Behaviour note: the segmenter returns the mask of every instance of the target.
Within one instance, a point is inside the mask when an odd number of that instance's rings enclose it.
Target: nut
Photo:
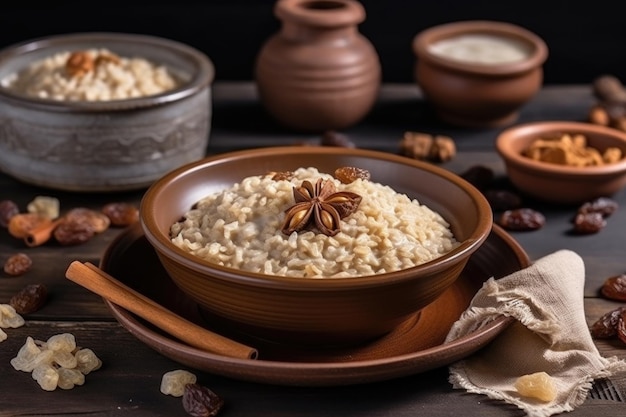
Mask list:
[[[598,166],[616,162],[623,158],[621,149],[614,147],[610,147],[602,152],[595,148],[588,145],[588,141],[587,137],[581,134],[564,134],[558,137],[544,138],[537,138],[523,151],[523,155],[537,161],[576,167]]]
[[[77,51],[72,53],[71,53],[66,62],[65,68],[69,75],[73,77],[78,77],[83,76],[94,69],[95,63],[93,57],[88,53],[84,51]]]
[[[450,137],[441,135],[431,135],[426,133],[412,132],[405,132],[402,140],[400,144],[400,152],[404,155],[416,159],[437,162],[443,162],[451,160],[456,154],[456,147],[455,143]]]
[[[612,75],[603,75],[593,80],[592,86],[593,94],[600,100],[604,102],[609,102],[626,103],[626,90],[620,80],[616,77]]]

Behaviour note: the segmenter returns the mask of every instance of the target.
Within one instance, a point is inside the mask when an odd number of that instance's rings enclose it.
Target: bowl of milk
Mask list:
[[[469,127],[495,127],[509,125],[517,121],[521,107],[533,98],[543,84],[543,65],[548,56],[548,46],[539,36],[522,27],[504,22],[479,20],[451,22],[429,28],[415,35],[412,46],[416,59],[414,77],[424,96],[441,120],[450,124]]]

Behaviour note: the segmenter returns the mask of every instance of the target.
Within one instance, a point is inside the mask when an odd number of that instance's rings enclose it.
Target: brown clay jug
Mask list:
[[[278,121],[284,125],[298,130],[319,131],[342,129],[357,123],[370,111],[376,101],[381,81],[381,67],[378,55],[372,44],[358,30],[358,26],[365,18],[365,11],[362,5],[354,0],[278,0],[274,8],[275,15],[282,23],[281,29],[267,40],[258,54],[255,69],[255,78],[260,100],[269,113]]]

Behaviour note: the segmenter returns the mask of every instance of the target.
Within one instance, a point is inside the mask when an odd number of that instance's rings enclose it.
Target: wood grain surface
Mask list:
[[[104,250],[122,230],[111,228],[82,246],[61,247],[51,242],[35,248],[29,248],[0,229],[0,262],[16,252],[27,252],[33,259],[33,270],[20,277],[0,276],[0,302],[5,303],[22,287],[31,283],[45,283],[51,294],[44,308],[28,316],[26,325],[17,329],[6,329],[9,338],[0,344],[0,416],[184,416],[181,399],[159,393],[161,377],[165,372],[182,367],[140,342],[114,320],[100,297],[65,278],[66,268],[75,260],[97,264]],[[283,387],[244,382],[197,372],[199,382],[211,388],[225,399],[226,405],[220,415],[227,416],[428,416],[523,416],[523,412],[499,402],[451,388],[446,367],[424,373],[380,383],[328,388]],[[459,174],[477,164],[492,167],[503,187],[508,187],[502,163],[494,151],[493,143],[500,129],[466,130],[443,125],[436,120],[413,84],[389,84],[384,86],[377,106],[364,122],[344,132],[360,147],[397,153],[403,133],[407,130],[450,135],[457,143],[458,153],[454,159],[441,165]],[[620,304],[599,298],[598,290],[606,277],[625,272],[626,191],[613,196],[621,206],[608,220],[608,226],[598,234],[582,236],[570,235],[570,220],[577,207],[566,207],[525,200],[525,204],[542,211],[548,217],[545,227],[538,231],[511,233],[533,260],[565,247],[582,255],[586,267],[585,302],[588,323]],[[207,155],[253,147],[278,145],[317,140],[317,135],[286,130],[272,121],[258,103],[253,84],[220,82],[215,85],[213,128]],[[103,368],[87,375],[85,385],[69,390],[43,391],[28,374],[14,370],[9,363],[29,335],[41,339],[63,332],[73,332],[79,345],[93,349],[103,362]],[[547,119],[584,120],[593,99],[588,85],[547,86],[522,111],[520,122]],[[59,198],[62,210],[80,206],[98,208],[111,201],[124,201],[139,204],[143,191],[103,194],[87,194],[60,192],[27,185],[0,174],[0,200],[11,199],[23,207],[37,195],[49,195]],[[567,416],[616,416],[626,414],[626,404],[591,399]],[[597,346],[604,355],[626,358],[626,345],[613,341],[598,341]]]

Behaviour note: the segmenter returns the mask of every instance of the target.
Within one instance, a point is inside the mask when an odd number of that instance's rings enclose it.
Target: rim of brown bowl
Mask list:
[[[276,146],[264,148],[257,148],[220,154],[187,164],[167,174],[152,184],[143,196],[140,206],[140,223],[149,242],[158,252],[165,253],[172,259],[190,269],[229,282],[242,282],[262,288],[280,288],[285,289],[296,288],[300,291],[315,291],[323,288],[346,289],[375,287],[392,282],[401,282],[411,279],[417,269],[428,274],[443,270],[456,263],[462,257],[472,255],[487,238],[492,229],[493,219],[491,207],[481,192],[468,182],[452,172],[428,163],[401,156],[374,150],[325,147]],[[299,277],[290,277],[241,271],[219,265],[199,258],[175,246],[169,239],[169,228],[167,234],[162,231],[157,219],[159,210],[157,202],[164,198],[165,190],[180,182],[186,173],[201,170],[205,167],[236,161],[243,163],[258,156],[278,155],[287,158],[290,154],[314,154],[322,157],[326,155],[337,155],[370,158],[411,166],[431,173],[453,183],[469,195],[476,205],[477,211],[485,215],[477,219],[477,226],[471,235],[462,241],[458,247],[438,258],[414,267],[386,273],[365,276],[327,279],[310,279]],[[170,224],[168,219],[161,218],[161,222]],[[189,207],[196,202],[190,201]],[[172,223],[178,219],[171,219]]]
[[[190,78],[174,89],[158,94],[148,96],[118,100],[98,101],[77,101],[44,99],[20,94],[0,85],[0,97],[18,102],[24,105],[44,110],[58,112],[84,111],[88,112],[129,110],[156,106],[181,100],[194,95],[212,83],[215,75],[215,68],[209,57],[194,47],[174,40],[151,35],[117,32],[81,32],[40,37],[21,42],[0,49],[0,68],[14,59],[37,53],[47,49],[51,50],[50,54],[31,60],[30,62],[43,58],[58,52],[74,49],[80,44],[83,50],[91,45],[95,48],[104,47],[111,49],[107,44],[114,43],[125,45],[136,44],[144,47],[159,48],[166,50],[180,60],[192,63],[195,69]],[[24,65],[16,70],[24,70]]]
[[[587,135],[600,135],[614,140],[616,145],[621,144],[622,153],[626,156],[626,133],[609,127],[582,122],[566,121],[543,121],[523,123],[506,129],[500,133],[496,139],[496,150],[504,160],[506,164],[510,164],[527,172],[544,173],[557,178],[591,178],[595,177],[599,180],[608,177],[612,177],[620,173],[626,173],[626,157],[617,162],[600,166],[582,167],[575,167],[548,163],[534,160],[522,155],[521,151],[533,140],[547,134],[570,133],[579,133]]]
[[[525,72],[542,65],[548,57],[548,48],[544,40],[534,33],[520,26],[506,22],[489,20],[470,20],[446,23],[428,28],[415,35],[412,45],[414,52],[419,59],[426,59],[437,65],[458,71],[484,75],[508,75]],[[510,63],[494,64],[476,64],[463,61],[458,61],[441,57],[430,52],[428,46],[434,42],[469,33],[494,34],[517,39],[531,46],[531,52],[526,59]]]

